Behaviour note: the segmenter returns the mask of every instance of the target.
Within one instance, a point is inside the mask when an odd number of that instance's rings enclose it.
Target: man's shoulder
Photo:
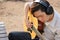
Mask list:
[[[57,25],[55,25],[57,29],[58,27],[60,30],[60,17],[59,17],[56,22],[55,24]]]
[[[56,24],[55,22],[56,26],[60,26],[60,15],[55,9],[54,13],[55,11],[55,16],[56,22],[55,20]]]
[[[54,14],[57,21],[60,21],[60,13],[59,13],[55,10],[54,9]]]

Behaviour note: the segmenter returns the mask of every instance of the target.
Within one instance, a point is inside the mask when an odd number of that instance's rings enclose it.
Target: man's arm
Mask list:
[[[58,28],[55,33],[55,40],[60,40],[60,28]]]
[[[25,5],[24,9],[25,13],[25,22],[27,27],[30,28],[32,24],[31,23],[28,18],[28,13],[30,10],[30,5],[28,1]]]
[[[28,16],[29,4],[27,2],[24,7],[25,17],[28,18]]]
[[[55,29],[56,28],[55,34],[55,38],[54,36],[55,40],[60,40],[60,14],[58,14],[57,10],[56,12],[58,15],[57,14],[58,18],[59,19],[55,19],[57,20],[56,25]]]

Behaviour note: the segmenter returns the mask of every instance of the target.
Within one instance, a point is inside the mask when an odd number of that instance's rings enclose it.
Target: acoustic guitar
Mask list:
[[[36,36],[37,35],[41,40],[45,40],[47,39],[43,36],[41,34],[37,29],[38,29],[38,21],[29,11],[28,13],[29,21],[33,23],[33,27],[32,28],[28,28],[26,27],[26,23],[24,23],[24,28],[25,32],[29,32],[31,35],[31,36],[33,40]]]

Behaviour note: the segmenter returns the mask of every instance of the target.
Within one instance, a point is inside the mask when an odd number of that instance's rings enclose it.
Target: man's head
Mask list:
[[[54,11],[52,7],[49,3],[48,1],[41,1],[39,2],[34,2],[31,7],[31,12],[33,15],[34,16],[39,20],[43,22],[45,22],[51,19],[49,18],[52,16],[53,16]]]

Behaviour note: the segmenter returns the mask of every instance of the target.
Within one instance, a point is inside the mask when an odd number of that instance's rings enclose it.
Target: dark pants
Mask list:
[[[9,33],[9,37],[8,35],[9,40],[32,40],[31,37],[30,33],[24,32],[13,32]],[[39,40],[39,38],[37,37],[33,40]]]

